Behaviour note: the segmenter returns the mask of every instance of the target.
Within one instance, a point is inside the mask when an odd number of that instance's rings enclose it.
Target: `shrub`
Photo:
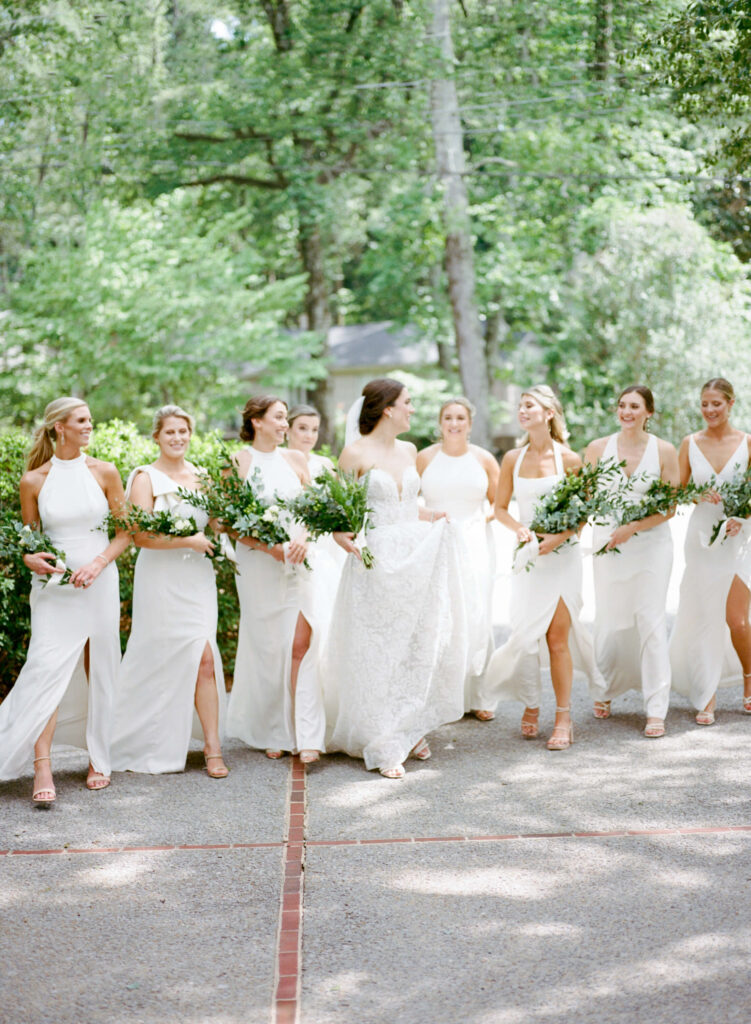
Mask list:
[[[13,683],[25,660],[30,633],[29,590],[29,575],[16,545],[3,539],[0,531],[0,699]],[[134,468],[154,460],[159,449],[151,439],[143,437],[132,423],[114,420],[97,426],[88,451],[94,457],[114,463],[125,482]],[[17,429],[0,431],[0,530],[20,517],[18,486],[31,440],[29,435]],[[217,566],[218,618],[217,640],[225,671],[229,672],[234,664],[237,645],[239,610],[233,571],[226,563]],[[133,578],[137,549],[132,545],[118,560],[121,608],[121,647],[125,648],[131,624]],[[208,467],[220,464],[225,443],[216,431],[192,437],[188,458],[195,464]],[[233,441],[228,447],[234,449],[239,446]]]

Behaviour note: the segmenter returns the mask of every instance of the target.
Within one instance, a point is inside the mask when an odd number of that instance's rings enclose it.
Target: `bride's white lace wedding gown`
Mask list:
[[[464,683],[468,654],[467,623],[459,528],[443,519],[432,524],[418,519],[419,476],[413,466],[404,471],[401,495],[394,477],[379,468],[370,471],[367,500],[374,514],[366,540],[375,558],[375,566],[368,570],[353,555],[347,558],[338,592],[322,674],[328,721],[327,751],[338,750],[363,759],[367,769],[388,769],[403,763],[419,739],[432,729],[462,717],[464,710]]]

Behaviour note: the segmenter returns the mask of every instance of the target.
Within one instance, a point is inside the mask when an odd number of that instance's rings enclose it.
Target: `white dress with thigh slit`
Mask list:
[[[31,770],[34,745],[53,713],[59,708],[54,741],[88,750],[94,770],[104,775],[110,775],[110,741],[116,673],[120,659],[119,632],[120,609],[117,567],[110,562],[88,588],[44,582],[47,578],[33,574],[31,590],[31,638],[26,661],[10,692],[0,707],[0,780],[14,779]],[[37,499],[41,525],[56,547],[65,553],[67,567],[75,570],[87,564],[108,547],[107,533],[100,529],[109,507],[104,492],[87,465],[87,457],[83,452],[76,460],[62,460],[52,456],[52,465]],[[87,640],[89,644],[89,673],[88,686],[82,657]]]

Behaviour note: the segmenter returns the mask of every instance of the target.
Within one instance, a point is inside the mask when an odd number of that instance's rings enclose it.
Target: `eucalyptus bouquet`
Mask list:
[[[109,511],[101,528],[111,533],[121,531],[131,534],[146,533],[154,536],[179,537],[190,537],[199,532],[195,518],[191,515],[180,514],[168,509],[148,511],[135,504],[129,504],[120,516]],[[222,561],[226,559],[217,549],[214,554],[206,556],[216,561]],[[195,492],[187,492],[191,500],[195,505]],[[212,530],[206,529],[206,536],[213,540]]]
[[[633,502],[633,493],[629,487],[629,483],[638,477],[623,480],[622,485],[610,496],[611,514],[621,526],[655,515],[668,516],[677,505],[695,502],[710,488],[711,484],[698,485],[690,481],[686,486],[675,486],[659,478],[653,479],[639,502]],[[617,553],[621,550],[617,547],[610,549],[605,545],[592,553],[602,555],[611,551]]]
[[[290,537],[283,518],[284,506],[281,501],[270,501],[265,498],[263,481],[259,468],[254,469],[245,482],[240,477],[234,464],[228,459],[222,470],[213,471],[207,470],[202,476],[202,490],[198,492],[178,490],[178,494],[208,513],[210,518],[219,520],[227,531],[241,538],[252,538],[269,547],[288,542]]]
[[[598,519],[612,512],[610,493],[602,484],[619,473],[622,464],[609,459],[595,465],[585,464],[578,473],[568,473],[536,504],[529,528],[532,533],[539,536],[545,534],[559,534],[569,530],[576,531],[590,519]],[[530,542],[522,542],[515,548],[515,555]],[[527,561],[524,568],[531,571],[533,562]],[[554,550],[557,551],[572,541],[569,537],[565,543]]]
[[[22,522],[13,520],[10,525],[9,531],[17,544],[21,549],[23,555],[43,552],[54,556],[56,560],[56,568],[62,568],[64,572],[51,574],[45,579],[42,585],[45,587],[49,585],[64,585],[70,582],[72,575],[72,570],[65,565],[65,553],[53,545],[48,535],[42,531]]]
[[[720,495],[722,502],[724,517],[714,525],[710,538],[709,545],[713,544],[722,533],[721,543],[725,541],[727,521],[731,518],[748,519],[751,515],[751,466],[742,475],[728,481],[720,483],[712,481],[710,485],[705,485],[705,490],[710,488],[714,490]]]
[[[295,498],[285,502],[285,506],[293,517],[304,525],[312,539],[335,532],[359,533],[368,529],[371,510],[367,503],[368,474],[359,479],[352,474],[341,473],[337,475],[327,469],[311,484]],[[375,564],[374,556],[368,547],[364,546],[361,550],[362,564],[369,569]]]

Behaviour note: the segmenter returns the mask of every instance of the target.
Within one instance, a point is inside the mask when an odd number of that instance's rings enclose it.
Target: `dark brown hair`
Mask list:
[[[652,415],[655,410],[655,406],[653,394],[647,386],[643,385],[632,385],[627,387],[618,395],[617,404],[620,402],[621,398],[630,393],[638,393],[644,400],[648,414]]]
[[[393,406],[405,388],[404,384],[392,378],[378,378],[367,383],[362,392],[363,402],[359,418],[359,430],[362,435],[370,434],[380,420],[386,408]]]
[[[272,395],[264,394],[251,397],[247,402],[242,412],[243,423],[240,432],[240,438],[245,441],[252,442],[255,436],[255,430],[252,423],[252,419],[263,417],[271,406],[279,401],[287,409],[287,404],[283,399]]]

